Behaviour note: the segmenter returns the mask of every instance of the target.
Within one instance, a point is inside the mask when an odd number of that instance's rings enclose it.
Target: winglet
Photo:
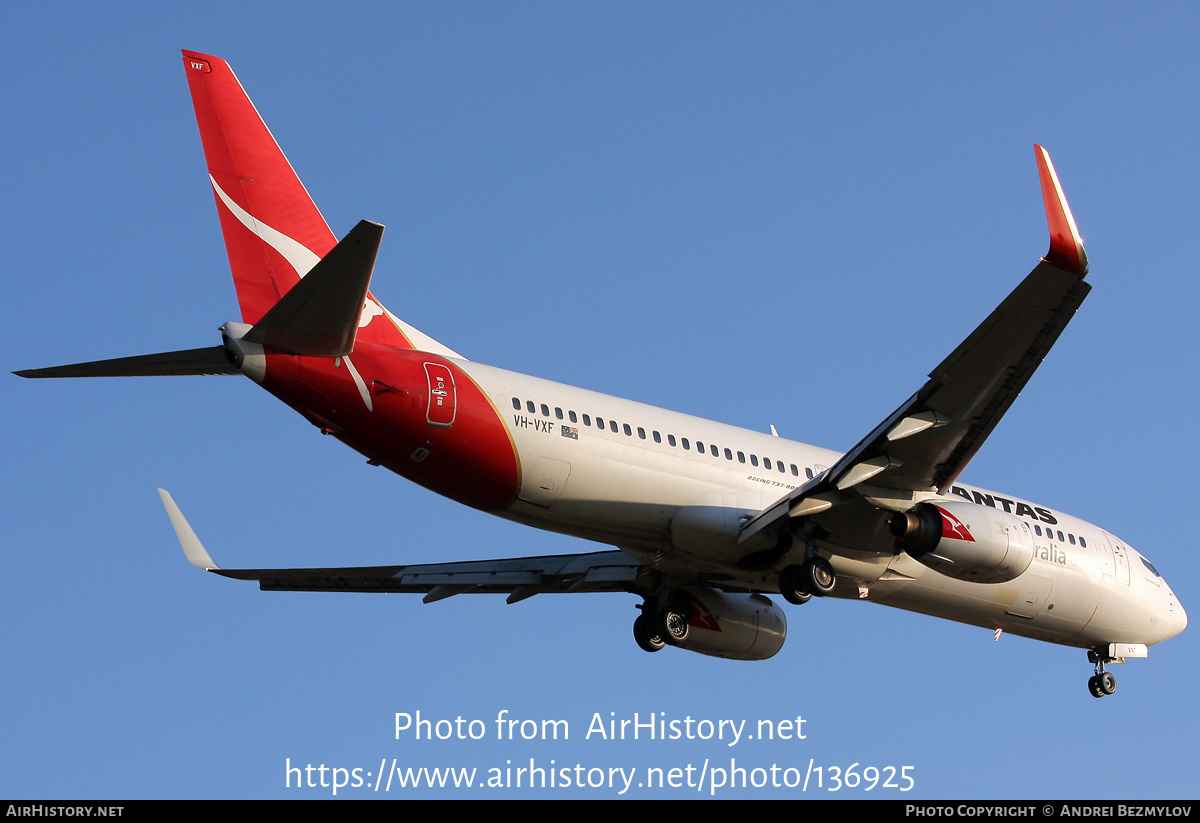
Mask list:
[[[1050,247],[1044,259],[1061,269],[1082,276],[1086,275],[1088,269],[1086,253],[1071,211],[1048,153],[1044,147],[1035,144],[1038,165],[1050,236]]]
[[[178,539],[190,563],[200,569],[207,571],[219,570],[219,568],[208,554],[172,497],[166,490],[159,487],[158,491],[176,533]]]

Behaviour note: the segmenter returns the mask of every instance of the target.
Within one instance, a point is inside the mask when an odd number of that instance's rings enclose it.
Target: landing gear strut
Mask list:
[[[1088,687],[1090,692],[1094,697],[1098,698],[1113,694],[1116,690],[1117,686],[1116,678],[1112,673],[1105,671],[1105,663],[1111,660],[1096,652],[1089,651],[1089,661],[1095,662],[1095,674],[1088,681]]]
[[[780,575],[780,591],[785,600],[796,605],[805,604],[813,595],[824,596],[832,592],[836,583],[836,576],[828,561],[819,556],[813,556],[800,565],[792,565],[785,568]]]

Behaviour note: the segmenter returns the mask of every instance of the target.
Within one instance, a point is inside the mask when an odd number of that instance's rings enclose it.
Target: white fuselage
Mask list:
[[[502,516],[533,526],[615,545],[638,559],[669,572],[676,568],[707,572],[728,586],[777,591],[777,570],[739,571],[737,563],[748,551],[735,540],[740,518],[755,514],[837,461],[838,452],[472,362],[456,361],[484,391],[504,419],[519,455],[522,485],[518,499]],[[842,545],[828,557],[839,577],[838,596],[861,599],[1067,645],[1090,647],[1110,643],[1156,643],[1176,635],[1186,626],[1186,614],[1167,583],[1139,553],[1103,529],[1059,511],[963,484],[955,484],[942,498],[970,501],[1028,519],[1035,548],[1034,560],[1025,572],[1008,583],[982,584],[949,578],[896,551],[891,536],[874,535],[863,545]],[[681,528],[679,513],[703,506],[706,518],[699,528]],[[730,529],[703,528],[724,519]]]

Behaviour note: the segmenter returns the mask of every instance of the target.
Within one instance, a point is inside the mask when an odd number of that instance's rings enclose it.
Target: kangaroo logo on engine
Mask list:
[[[951,538],[971,542],[975,542],[975,540],[966,526],[956,517],[940,507],[936,507],[942,518],[942,536],[945,538]]]

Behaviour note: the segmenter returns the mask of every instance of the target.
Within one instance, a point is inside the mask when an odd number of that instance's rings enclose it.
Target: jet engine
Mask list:
[[[1013,580],[1028,568],[1034,555],[1033,537],[1028,523],[1014,515],[964,501],[949,501],[936,503],[922,503],[906,512],[895,515],[890,522],[891,531],[914,559],[937,572],[957,579],[982,583],[999,583]]]
[[[674,600],[685,609],[691,607],[687,618],[685,635],[674,640],[672,645],[706,655],[730,659],[749,660],[762,660],[770,658],[780,650],[786,638],[786,620],[783,610],[763,594],[727,594],[709,589],[688,589],[677,592]]]

